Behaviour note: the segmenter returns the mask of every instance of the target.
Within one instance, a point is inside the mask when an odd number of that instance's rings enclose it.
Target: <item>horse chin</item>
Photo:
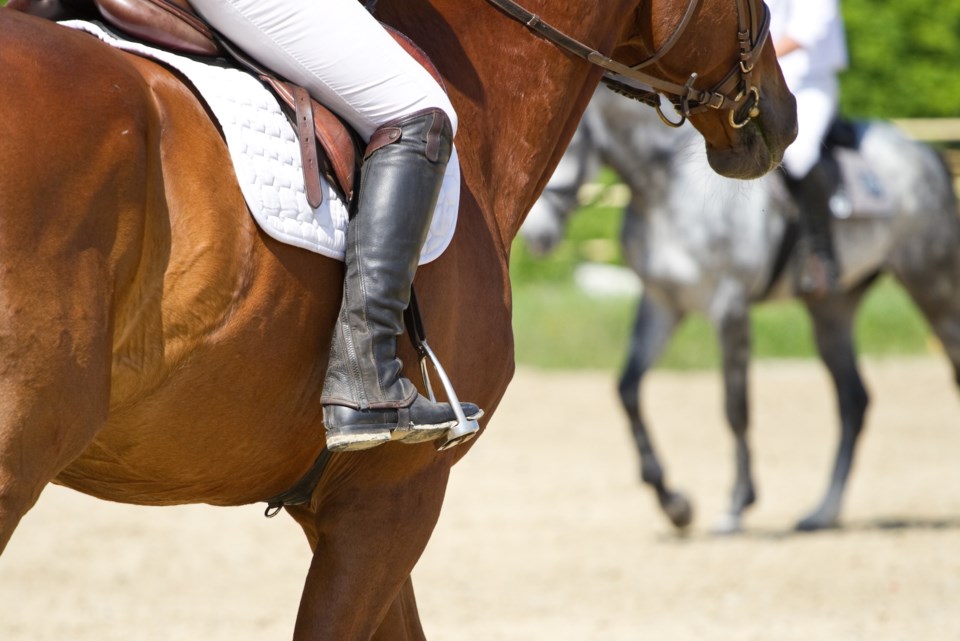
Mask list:
[[[707,142],[707,155],[709,164],[714,171],[723,176],[736,179],[753,179],[761,177],[779,166],[786,148],[795,136],[795,128],[794,134],[783,138],[769,139],[760,123],[751,122],[738,131],[738,143],[735,147],[717,148]]]
[[[736,179],[753,179],[761,177],[776,167],[782,158],[782,154],[774,154],[762,143],[754,142],[748,146],[735,149],[719,149],[712,147],[707,142],[707,156],[709,164],[714,171],[724,177]]]

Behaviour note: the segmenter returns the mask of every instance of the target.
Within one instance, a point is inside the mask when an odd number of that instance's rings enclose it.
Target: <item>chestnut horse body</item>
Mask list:
[[[154,63],[111,49],[88,35],[0,8],[0,299],[0,551],[48,482],[55,482],[104,499],[146,505],[193,503],[237,505],[262,501],[295,485],[325,446],[319,397],[330,337],[340,299],[342,264],[274,241],[259,230],[245,207],[224,143],[201,102],[174,74]],[[511,240],[558,159],[601,75],[597,69],[537,38],[482,0],[380,0],[379,17],[412,37],[432,56],[444,76],[462,124],[457,141],[462,170],[461,209],[455,238],[441,258],[420,268],[415,282],[429,338],[461,396],[493,413],[514,372],[508,263]],[[313,553],[294,634],[296,639],[423,639],[409,576],[437,521],[450,468],[469,446],[443,452],[427,445],[391,445],[332,457],[308,505],[286,508],[304,529]],[[682,3],[607,0],[590,2],[529,0],[545,19],[599,50],[639,60],[668,38],[686,10]],[[759,175],[777,163],[795,128],[794,108],[768,44],[754,74],[762,96],[762,115],[740,130],[726,126],[726,114],[706,113],[693,119],[730,174]],[[734,0],[704,0],[677,44],[677,53],[658,62],[657,72],[682,82],[697,64],[702,77],[719,79],[736,59]],[[403,345],[404,362],[416,365],[412,348]]]

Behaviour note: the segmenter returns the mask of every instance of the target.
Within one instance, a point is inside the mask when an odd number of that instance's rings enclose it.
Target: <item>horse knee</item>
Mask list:
[[[861,384],[858,389],[855,400],[856,406],[861,415],[865,414],[870,402],[869,394],[864,386]]]
[[[662,466],[655,454],[651,451],[641,452],[641,481],[645,484],[655,487],[662,487],[664,480],[664,474]]]
[[[744,437],[747,433],[749,422],[749,411],[747,399],[741,395],[737,395],[727,399],[725,403],[725,411],[728,422],[734,435],[740,438]]]
[[[841,414],[844,419],[843,423],[850,426],[854,431],[855,435],[862,431],[863,419],[869,405],[869,394],[860,379],[856,378],[849,385],[840,400],[841,404]]]
[[[626,372],[621,378],[618,385],[618,391],[622,406],[627,414],[631,416],[637,416],[639,412],[639,400],[640,396],[639,385],[639,378]]]

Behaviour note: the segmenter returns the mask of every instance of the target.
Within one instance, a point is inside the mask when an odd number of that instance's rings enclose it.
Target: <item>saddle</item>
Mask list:
[[[824,153],[829,153],[835,158],[837,167],[840,174],[838,190],[831,199],[831,207],[834,217],[841,219],[852,218],[888,218],[895,214],[896,204],[891,194],[885,188],[866,157],[862,154],[860,149],[866,125],[859,122],[837,117],[831,125],[824,139]]]
[[[99,16],[111,26],[129,36],[155,47],[200,58],[225,59],[258,77],[277,97],[292,121],[299,140],[307,200],[312,208],[319,207],[322,201],[320,177],[322,172],[347,203],[352,203],[356,178],[362,158],[359,149],[359,140],[352,128],[325,106],[310,96],[306,89],[279,77],[256,63],[220,35],[195,12],[186,0],[9,0],[8,8],[52,20],[77,18],[88,19]],[[396,41],[443,85],[438,72],[424,52],[405,36],[387,25],[383,25]]]

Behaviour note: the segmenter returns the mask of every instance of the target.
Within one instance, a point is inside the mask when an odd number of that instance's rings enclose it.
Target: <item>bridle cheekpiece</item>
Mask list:
[[[631,66],[618,62],[587,46],[550,25],[512,0],[487,0],[493,5],[512,18],[524,24],[537,35],[559,47],[582,58],[606,71],[602,82],[615,91],[654,107],[662,120],[672,127],[680,127],[689,116],[711,110],[728,110],[730,126],[740,129],[760,114],[760,91],[752,82],[753,70],[765,42],[769,35],[770,13],[764,2],[759,2],[760,12],[756,11],[758,0],[736,0],[738,21],[737,37],[739,48],[738,60],[722,80],[709,90],[698,89],[695,85],[700,76],[694,71],[683,85],[651,75],[641,70],[660,60],[677,42],[692,18],[701,0],[690,0],[683,17],[667,41],[652,55],[638,64]],[[663,114],[660,98],[661,94],[673,105],[680,117],[680,121],[672,121]]]

